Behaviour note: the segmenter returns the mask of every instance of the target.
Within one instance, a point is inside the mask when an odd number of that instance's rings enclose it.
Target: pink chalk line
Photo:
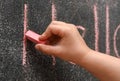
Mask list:
[[[76,26],[77,28],[82,30],[83,31],[82,36],[83,38],[85,36],[86,30],[84,27],[80,26]]]
[[[115,55],[118,57],[120,57],[119,53],[118,52],[116,44],[118,43],[116,43],[117,37],[117,33],[120,28],[120,24],[116,29],[113,37],[114,43],[114,47]]]
[[[56,10],[55,5],[52,1],[52,21],[56,20],[57,19],[56,15],[57,17],[56,13]],[[52,56],[53,61],[52,65],[55,65],[56,64],[56,60],[54,56]]]
[[[109,26],[109,6],[107,4],[106,9],[106,54],[110,54],[110,47],[109,43],[110,45],[109,38],[109,33],[110,33],[109,29],[110,31]]]
[[[52,1],[52,21],[56,20],[57,19],[56,15],[57,17],[56,12],[56,8],[54,3]]]
[[[22,65],[26,65],[26,60],[27,62],[26,57],[26,53],[27,55],[26,48],[26,38],[25,34],[27,30],[28,23],[27,16],[27,10],[28,12],[27,8],[28,10],[27,4],[24,4],[24,30],[23,35],[24,33],[23,42],[23,50],[22,61]]]
[[[98,22],[98,18],[97,7],[95,3],[94,7],[93,12],[94,10],[94,17],[95,25],[94,23],[95,27],[95,50],[98,51],[99,51],[99,44],[98,46],[99,40],[99,33]]]

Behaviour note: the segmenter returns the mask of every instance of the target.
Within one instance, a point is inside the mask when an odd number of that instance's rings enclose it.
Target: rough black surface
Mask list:
[[[22,53],[22,46],[23,30],[23,20],[22,15],[23,9],[22,4],[23,4],[21,0],[0,0],[0,81],[22,81],[24,80],[22,72],[23,72],[22,69],[22,64],[21,66],[22,61],[21,57]]]
[[[88,72],[84,69],[79,66],[72,64],[71,64],[60,59],[56,58],[56,64],[52,65],[53,61],[51,56],[44,55],[44,54],[35,50],[33,42],[27,41],[27,62],[26,66],[22,66],[22,51],[23,45],[22,47],[23,41],[23,21],[24,3],[28,3],[28,29],[30,29],[40,34],[42,34],[45,30],[51,21],[51,4],[53,1],[55,5],[57,10],[57,20],[64,21],[70,23],[72,23],[78,26],[79,25],[83,26],[86,30],[85,36],[84,38],[89,47],[90,47],[95,50],[95,43],[94,20],[94,16],[93,7],[96,3],[99,21],[99,30],[100,34],[99,39],[99,51],[105,53],[106,49],[106,41],[105,43],[106,35],[106,6],[108,5],[109,6],[110,22],[109,20],[110,26],[110,51],[111,55],[116,56],[116,54],[114,50],[113,41],[114,43],[113,37],[116,29],[120,23],[120,1],[118,0],[53,0],[55,1],[49,0],[25,0],[27,1],[19,0],[0,0],[0,81],[99,81]],[[117,33],[117,38],[116,40],[118,53],[120,54],[120,28]]]

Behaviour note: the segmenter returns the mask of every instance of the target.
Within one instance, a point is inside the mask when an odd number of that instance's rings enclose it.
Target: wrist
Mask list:
[[[81,67],[85,67],[86,66],[86,62],[90,61],[91,58],[93,58],[95,51],[91,49],[89,49],[82,57],[77,63],[77,64],[83,66]]]
[[[93,52],[93,50],[86,46],[87,47],[82,47],[85,48],[81,50],[79,46],[77,49],[77,51],[76,51],[74,56],[72,60],[71,61],[77,64],[79,64],[83,61],[86,56],[88,56],[88,53],[89,55],[92,50]]]

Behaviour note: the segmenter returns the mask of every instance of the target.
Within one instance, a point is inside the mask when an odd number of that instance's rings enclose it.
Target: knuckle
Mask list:
[[[57,21],[52,21],[51,24],[55,24],[56,22]]]
[[[75,27],[75,25],[73,24],[67,24],[71,27]]]
[[[67,30],[70,31],[73,29],[70,27],[68,27]]]
[[[51,29],[52,27],[52,25],[49,25],[48,29]]]
[[[75,29],[77,27],[73,24],[69,24],[69,28],[71,28],[71,30]]]
[[[72,26],[70,26],[65,29],[68,31],[73,31],[74,29],[74,27]]]
[[[50,49],[51,48],[47,47],[43,49],[46,49],[44,50],[47,54],[50,50]]]
[[[51,23],[48,27],[48,30],[51,30],[53,26]]]

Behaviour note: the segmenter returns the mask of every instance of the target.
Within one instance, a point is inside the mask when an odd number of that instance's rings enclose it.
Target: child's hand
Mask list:
[[[46,40],[48,41],[47,44],[37,44],[36,47],[39,50],[49,55],[53,55],[63,59],[67,61],[71,61],[81,66],[89,71],[95,76],[99,79],[103,81],[120,81],[120,69],[119,71],[120,65],[120,59],[113,57],[109,55],[104,54],[90,49],[86,44],[79,33],[74,25],[62,22],[57,21],[53,21],[48,27],[45,32],[44,32],[40,38],[40,40]]]
[[[75,58],[76,60],[76,57],[80,56],[82,58],[87,54],[90,49],[86,44],[81,36],[78,31],[76,27],[72,24],[70,24],[58,21],[52,21],[51,23],[46,30],[40,37],[40,40],[45,40],[49,41],[47,43],[49,44],[38,44],[36,45],[36,49],[38,49],[38,50],[43,52],[49,55],[53,55],[68,61],[73,61],[73,63]]]

